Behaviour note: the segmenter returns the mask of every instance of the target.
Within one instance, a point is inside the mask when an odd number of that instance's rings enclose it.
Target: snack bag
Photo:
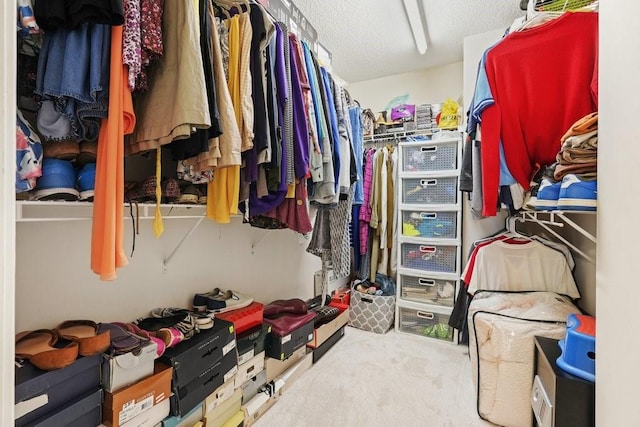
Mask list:
[[[440,115],[440,119],[437,126],[441,129],[457,129],[458,125],[458,106],[457,102],[449,98],[442,104],[442,107]]]

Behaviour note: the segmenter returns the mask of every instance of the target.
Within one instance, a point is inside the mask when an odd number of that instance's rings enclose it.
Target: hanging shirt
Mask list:
[[[568,127],[581,117],[597,110],[598,26],[598,13],[566,13],[555,20],[525,31],[511,33],[487,54],[486,70],[489,84],[496,103],[482,112],[482,128],[483,216],[495,215],[498,195],[497,191],[499,179],[499,142],[502,141],[507,164],[513,176],[525,190],[529,189],[531,176],[536,163],[542,165],[552,164],[558,151],[560,139]]]

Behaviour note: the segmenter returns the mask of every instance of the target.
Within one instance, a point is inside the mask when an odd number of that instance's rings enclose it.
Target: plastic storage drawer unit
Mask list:
[[[448,325],[450,315],[421,309],[415,309],[408,307],[398,306],[399,322],[399,331],[403,332],[437,339],[449,342],[453,342],[454,338],[454,332],[452,327]]]
[[[424,243],[426,244],[406,243],[401,243],[401,266],[410,269],[444,273],[456,273],[457,259],[458,247],[452,246]]]
[[[452,280],[446,280],[434,279],[426,277],[417,277],[400,274],[400,297],[404,300],[412,301],[420,303],[436,305],[446,307],[452,307],[454,303],[454,299],[456,290],[456,281]]]
[[[457,141],[446,142],[446,143],[427,145],[419,145],[415,146],[409,145],[405,146],[403,152],[403,170],[409,172],[440,171],[457,170]]]
[[[458,236],[457,219],[458,213],[455,211],[443,211],[439,212],[435,211],[406,210],[402,212],[402,235],[408,237],[416,237],[434,239],[456,239]]]
[[[408,204],[431,205],[452,205],[456,204],[458,200],[457,177],[436,177],[432,178],[407,178],[402,180],[402,203]]]

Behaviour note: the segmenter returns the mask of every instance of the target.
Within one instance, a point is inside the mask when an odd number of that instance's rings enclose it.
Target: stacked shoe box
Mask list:
[[[27,361],[22,362],[15,370],[15,426],[76,425],[98,425],[101,421],[102,402],[103,396],[101,385],[100,366],[102,359],[102,354],[94,356],[78,358],[75,362],[64,368],[51,371],[44,371],[37,368]]]
[[[170,400],[171,414],[175,416],[183,417],[200,404],[219,387],[233,379],[237,371],[238,359],[236,348],[236,339],[233,323],[220,319],[216,319],[213,328],[201,331],[192,338],[166,350],[160,360],[173,368],[173,375],[171,388],[173,393]]]
[[[276,300],[267,305],[264,310],[265,322],[271,326],[271,331],[267,336],[265,347],[265,353],[266,357],[284,360],[288,358],[299,348],[304,346],[313,339],[314,320],[317,314],[308,311],[308,307],[306,302],[296,298],[287,300]]]
[[[432,110],[430,104],[421,104],[416,106],[415,119],[415,128],[420,131],[431,130],[432,126]]]

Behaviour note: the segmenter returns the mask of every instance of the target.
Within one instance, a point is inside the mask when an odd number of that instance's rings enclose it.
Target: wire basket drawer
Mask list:
[[[458,199],[458,192],[457,177],[442,177],[438,178],[407,178],[402,180],[402,202],[408,204],[437,205],[456,204]]]
[[[400,297],[404,300],[441,306],[446,307],[453,307],[456,289],[456,281],[452,280],[442,280],[425,277],[416,277],[400,274]]]
[[[452,246],[433,244],[425,244],[401,243],[401,266],[407,268],[418,270],[447,273],[456,273],[457,250],[457,246]]]
[[[444,171],[457,169],[457,162],[458,150],[456,141],[434,145],[408,146],[403,147],[403,171],[408,172],[431,171]]]
[[[414,309],[405,307],[398,307],[399,317],[399,321],[398,325],[399,331],[441,340],[449,342],[453,342],[454,338],[454,331],[452,327],[448,325],[450,315],[432,312],[427,310]]]
[[[443,239],[457,239],[457,211],[426,211],[410,210],[402,212],[402,235],[410,237],[438,238]]]

